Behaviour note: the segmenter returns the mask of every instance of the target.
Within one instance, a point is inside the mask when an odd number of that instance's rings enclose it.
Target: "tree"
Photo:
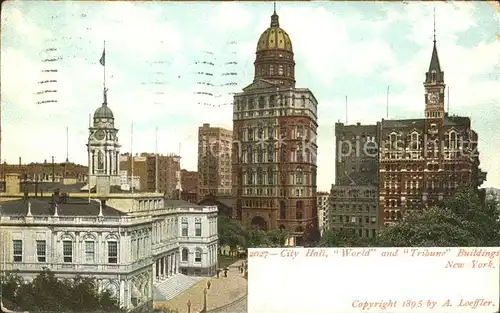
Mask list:
[[[58,279],[51,271],[44,271],[37,276],[31,282],[25,281],[20,277],[15,274],[10,275],[2,282],[3,292],[3,299],[10,304],[14,306],[12,309],[23,310],[33,312],[45,311],[60,312],[125,312],[119,308],[118,300],[108,291],[99,292],[94,279],[89,277],[82,277],[78,276],[72,279]]]
[[[317,245],[321,238],[321,234],[317,226],[311,222],[306,225],[303,236],[303,241],[305,246],[313,246]]]
[[[459,191],[451,198],[423,211],[412,214],[395,225],[381,231],[378,238],[378,245],[383,246],[448,246],[452,247],[461,246],[497,246],[499,241],[500,224],[498,220],[499,216],[499,206],[495,201],[481,201],[476,189],[466,188]]]
[[[219,246],[229,246],[233,254],[238,248],[246,245],[246,233],[240,222],[236,220],[226,216],[218,216],[218,226]]]
[[[343,228],[340,230],[333,229],[324,231],[319,242],[319,246],[324,247],[361,247],[372,246],[373,242],[366,238],[359,236],[356,228]]]

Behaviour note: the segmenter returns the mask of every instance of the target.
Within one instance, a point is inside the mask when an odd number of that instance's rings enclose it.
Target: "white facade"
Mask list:
[[[329,200],[329,194],[327,193],[319,193],[318,191],[317,196],[318,224],[321,235],[328,225],[329,203],[328,198]]]
[[[94,276],[102,287],[113,291],[119,298],[121,305],[129,309],[137,308],[152,302],[153,292],[153,283],[179,273],[198,275],[213,275],[217,264],[217,206],[197,206],[180,201],[170,203],[159,197],[140,195],[117,195],[109,196],[106,205],[121,203],[121,207],[111,206],[125,214],[118,216],[106,216],[106,210],[102,210],[94,216],[84,215],[64,216],[65,204],[61,204],[61,213],[46,215],[31,214],[31,202],[26,202],[25,214],[3,214],[0,208],[0,270],[5,271],[15,271],[27,279],[31,279],[47,268],[62,277],[71,277],[77,274]]]

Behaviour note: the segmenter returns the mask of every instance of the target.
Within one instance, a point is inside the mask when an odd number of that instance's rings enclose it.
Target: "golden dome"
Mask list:
[[[257,46],[256,53],[264,50],[275,49],[283,50],[293,52],[292,45],[290,38],[286,31],[279,27],[278,16],[275,11],[271,18],[271,26],[263,32],[259,39]]]

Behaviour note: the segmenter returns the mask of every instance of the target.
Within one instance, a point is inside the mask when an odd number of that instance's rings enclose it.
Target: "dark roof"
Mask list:
[[[180,208],[202,208],[202,206],[195,204],[189,202],[184,200],[165,200],[164,203],[165,207]]]
[[[97,109],[96,110],[94,114],[94,119],[99,118],[109,118],[113,119],[114,117],[113,113],[109,107],[108,108],[107,104],[103,103],[103,105]]]
[[[20,190],[23,191],[24,189],[24,184],[26,184],[29,192],[34,192],[36,187],[35,186],[37,183],[38,193],[42,190],[45,192],[52,192],[58,190],[61,192],[72,193],[76,193],[81,192],[81,190],[86,184],[85,182],[65,185],[65,184],[58,182],[37,182],[39,183],[31,182],[20,182],[21,186]]]
[[[426,83],[433,83],[430,73],[434,70],[436,72],[436,76],[435,81],[438,83],[443,83],[444,81],[444,73],[441,69],[439,60],[438,55],[436,42],[434,39],[434,42],[432,54],[428,72],[426,74]]]
[[[392,128],[396,129],[401,128],[424,128],[426,119],[402,119],[400,120],[382,120],[381,125],[383,129]],[[461,126],[470,127],[470,118],[468,117],[451,115],[451,116],[447,115],[444,119],[444,126]]]
[[[425,125],[425,119],[405,119],[401,120],[382,120],[381,124],[382,128],[396,128],[394,129],[403,128],[423,128]]]
[[[0,214],[5,215],[25,215],[28,211],[28,202],[31,203],[31,211],[32,215],[53,215],[54,213],[51,202],[52,198],[31,198],[27,200],[21,199],[6,201],[0,203]],[[88,202],[88,200],[83,198],[79,199],[71,198],[66,202],[58,201],[58,216],[98,216],[100,204],[95,201]],[[124,215],[126,214],[106,205],[103,208],[103,216],[117,216]]]

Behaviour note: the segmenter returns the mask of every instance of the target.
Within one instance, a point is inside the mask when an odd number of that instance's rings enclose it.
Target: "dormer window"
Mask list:
[[[433,70],[431,72],[431,82],[434,83],[436,82],[436,72],[437,71]]]

